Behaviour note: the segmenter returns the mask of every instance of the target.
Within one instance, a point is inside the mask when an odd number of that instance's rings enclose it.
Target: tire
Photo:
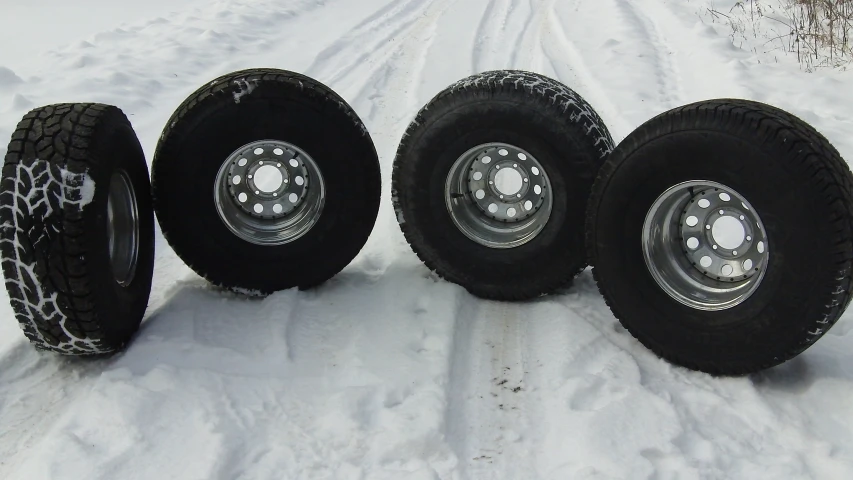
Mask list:
[[[392,199],[399,225],[408,243],[425,265],[446,280],[461,285],[477,297],[499,300],[524,300],[547,294],[567,285],[586,265],[583,225],[587,197],[596,172],[614,145],[610,134],[598,114],[575,92],[555,80],[530,72],[505,70],[485,72],[460,80],[437,95],[417,114],[401,141],[393,164]],[[515,185],[500,191],[497,171],[502,166],[513,175]],[[484,182],[493,175],[494,187]],[[491,212],[491,201],[498,209]],[[449,194],[444,189],[450,181]],[[518,231],[505,229],[506,224]]]
[[[14,313],[28,339],[39,349],[72,355],[101,355],[115,352],[123,348],[138,329],[147,307],[152,281],[154,258],[154,221],[147,164],[140,144],[126,116],[117,107],[90,103],[74,104],[68,103],[36,108],[25,115],[12,135],[3,166],[0,195],[0,253],[6,286]]]
[[[826,333],[846,309],[850,300],[853,251],[853,176],[835,148],[813,128],[797,117],[771,106],[746,100],[714,99],[675,108],[646,122],[621,142],[603,166],[594,185],[587,220],[589,258],[600,290],[617,319],[644,345],[673,364],[713,374],[742,375],[775,366],[798,355]],[[717,185],[706,190],[696,187],[680,200],[662,195],[672,186],[695,180]],[[719,220],[713,220],[720,212],[741,223],[734,241],[716,233]],[[649,230],[643,228],[658,199],[676,213],[671,217],[650,215]],[[671,227],[673,234],[668,242],[655,236]],[[709,213],[689,218],[704,205]],[[693,227],[708,233],[690,236]],[[684,273],[671,275],[675,264]],[[694,263],[699,254],[711,260],[711,266],[701,258]],[[704,284],[719,289],[709,294]],[[685,283],[683,278],[698,279],[695,283]],[[728,269],[733,265],[743,272]]]
[[[345,268],[364,246],[373,228],[378,212],[380,196],[380,170],[377,153],[365,126],[350,106],[327,86],[297,73],[272,69],[251,69],[228,73],[204,85],[186,99],[171,117],[158,143],[152,167],[154,205],[159,223],[168,243],[190,268],[213,284],[244,293],[261,295],[295,287],[308,288],[321,284]],[[259,179],[263,161],[269,171],[278,172],[278,184],[262,194],[264,180],[249,184],[253,170]],[[252,205],[261,205],[260,213],[252,214]],[[299,204],[286,203],[293,194]]]

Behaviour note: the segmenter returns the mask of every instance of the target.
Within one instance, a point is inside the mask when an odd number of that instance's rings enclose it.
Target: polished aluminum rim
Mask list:
[[[319,221],[325,201],[325,185],[319,169],[310,155],[295,145],[277,140],[263,140],[250,143],[234,151],[222,164],[216,178],[214,191],[215,205],[220,218],[230,231],[240,238],[253,244],[272,246],[293,242],[308,232]]]
[[[553,200],[549,179],[541,163],[528,152],[518,147],[503,143],[488,143],[472,148],[459,157],[450,169],[445,181],[445,202],[452,220],[461,232],[476,243],[492,248],[514,248],[531,241],[542,231],[551,215]]]
[[[754,293],[762,281],[769,259],[769,247],[766,231],[758,213],[746,199],[735,190],[719,183],[702,180],[681,183],[670,188],[658,197],[647,213],[642,232],[642,246],[646,265],[658,285],[670,296],[681,303],[698,310],[713,311],[731,308],[741,303]]]
[[[128,286],[134,278],[136,269],[139,245],[139,223],[137,201],[132,184],[126,172],[122,170],[112,173],[110,181],[107,203],[107,226],[110,260],[112,269],[116,282],[123,286]]]

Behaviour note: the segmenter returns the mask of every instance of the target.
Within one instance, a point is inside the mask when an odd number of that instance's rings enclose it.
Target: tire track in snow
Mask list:
[[[422,1],[416,0],[395,0],[369,16],[319,53],[312,64],[306,69],[305,74],[318,79],[328,84],[337,84],[364,65],[378,65],[377,69],[385,65],[398,46],[393,40],[400,37],[422,18],[422,14],[437,0]]]
[[[678,68],[671,58],[674,51],[669,41],[662,33],[654,19],[644,13],[641,8],[637,7],[634,0],[616,0],[616,5],[630,21],[640,28],[643,36],[654,50],[654,61],[660,96],[665,108],[672,108],[684,103],[685,96],[681,86],[682,76]]]
[[[583,96],[602,117],[615,139],[616,132],[627,132],[631,131],[631,125],[621,113],[620,109],[601,86],[601,82],[597,79],[585,62],[578,49],[569,38],[555,9],[557,0],[551,0],[549,6],[540,23],[539,47],[557,76]],[[578,0],[572,3],[577,4]]]
[[[484,51],[485,47],[488,43],[488,34],[487,30],[492,20],[498,0],[488,0],[487,6],[478,24],[475,36],[475,41],[471,55],[471,67],[473,72],[478,72],[480,68],[480,64],[481,60],[485,55]]]
[[[445,436],[456,454],[461,478],[528,478],[534,467],[531,443],[527,436],[531,422],[530,413],[539,409],[530,407],[526,379],[527,364],[524,328],[525,316],[520,305],[475,299],[470,297],[461,300],[462,304],[458,312],[451,361],[450,381],[448,386],[449,398],[445,424]]]
[[[394,135],[397,142],[407,125],[400,125],[420,108],[415,81],[422,77],[426,58],[439,20],[457,0],[436,0],[429,3],[407,30],[402,40],[393,46],[383,60],[382,67],[376,70],[363,82],[356,98],[371,101],[371,110],[366,118],[374,121],[382,110],[382,120],[374,132],[379,136],[386,135]],[[389,115],[389,110],[394,113]]]
[[[510,64],[519,68],[527,68],[536,71],[540,71],[542,67],[541,51],[531,45],[538,43],[541,33],[541,22],[546,17],[551,6],[550,0],[528,0],[528,12],[522,29],[513,43],[515,47],[512,52],[510,59]],[[531,55],[531,59],[522,63],[519,59],[519,54],[524,55]],[[537,23],[536,28],[532,28],[533,23]],[[529,65],[529,67],[524,67],[524,65]]]
[[[502,43],[506,38],[506,33],[513,17],[513,12],[517,7],[516,0],[491,0],[478,25],[478,47],[472,51],[472,65],[475,73],[493,69],[506,68],[509,60],[504,52],[506,46]]]

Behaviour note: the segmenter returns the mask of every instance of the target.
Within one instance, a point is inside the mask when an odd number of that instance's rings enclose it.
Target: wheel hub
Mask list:
[[[228,171],[228,190],[232,199],[245,213],[258,218],[273,219],[285,217],[296,209],[304,200],[308,187],[308,171],[298,151],[276,145],[266,145],[261,143],[252,145],[242,150],[230,164]]]
[[[681,217],[681,234],[684,250],[691,263],[707,277],[726,282],[733,282],[743,280],[753,276],[763,267],[766,239],[756,215],[746,207],[744,201],[733,191],[711,190],[702,190],[694,195]]]
[[[468,177],[468,192],[481,212],[487,217],[504,222],[519,222],[536,213],[542,206],[544,199],[543,190],[544,182],[541,175],[541,169],[528,160],[529,156],[513,146],[488,148],[474,160],[470,169]]]
[[[763,277],[769,258],[766,231],[757,212],[744,197],[730,187],[711,181],[689,181],[671,187],[658,197],[647,213],[643,227],[642,242],[644,258],[650,273],[657,283],[669,296],[683,304],[699,310],[713,311],[726,309],[740,304],[755,292]]]
[[[319,219],[325,203],[325,183],[317,165],[309,154],[293,144],[277,140],[262,140],[247,144],[234,151],[223,163],[218,172],[214,188],[215,205],[220,218],[232,233],[249,242],[260,245],[280,245],[294,241],[306,233]]]
[[[548,177],[539,161],[528,152],[518,147],[503,143],[488,143],[471,148],[459,157],[448,172],[445,187],[445,201],[452,221],[463,234],[475,242],[491,248],[513,248],[529,242],[541,232],[550,218],[553,200]]]

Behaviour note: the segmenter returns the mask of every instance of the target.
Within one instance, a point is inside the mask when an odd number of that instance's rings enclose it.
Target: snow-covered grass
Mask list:
[[[805,71],[812,71],[818,68],[847,68],[853,60],[853,0],[699,0],[699,13],[712,22],[728,26],[728,34],[734,44],[758,55],[761,60],[777,62],[780,56],[790,55],[796,58]]]
[[[147,1],[133,7],[130,17],[105,0],[72,3],[49,0],[42,9],[4,5],[0,31],[19,31],[0,49],[0,139],[7,139],[19,118],[32,106],[55,102],[96,101],[119,105],[135,125],[149,160],[164,123],[181,100],[207,80],[238,68],[266,66],[300,71],[331,86],[353,105],[370,130],[383,164],[383,201],[374,234],[357,259],[335,279],[312,291],[286,291],[258,300],[214,290],[182,264],[158,234],[155,285],[147,320],[129,350],[109,360],[81,361],[36,352],[25,342],[3,291],[0,297],[0,479],[100,479],[323,478],[350,479],[703,478],[853,479],[853,321],[850,312],[812,348],[785,365],[745,378],[715,378],[671,366],[655,357],[619,326],[596,291],[588,270],[566,292],[531,302],[510,304],[477,300],[458,287],[433,278],[404,243],[389,203],[390,167],[397,144],[414,113],[442,88],[471,73],[497,68],[523,68],[549,75],[575,88],[601,113],[617,142],[649,117],[681,104],[714,97],[742,97],[771,103],[803,117],[830,138],[848,160],[853,158],[853,74],[837,71],[801,72],[794,57],[765,62],[761,54],[734,46],[724,26],[696,13],[704,3],[673,0],[281,0]],[[59,26],[102,13],[102,18],[78,30]],[[39,42],[39,55],[27,50],[30,40]]]

